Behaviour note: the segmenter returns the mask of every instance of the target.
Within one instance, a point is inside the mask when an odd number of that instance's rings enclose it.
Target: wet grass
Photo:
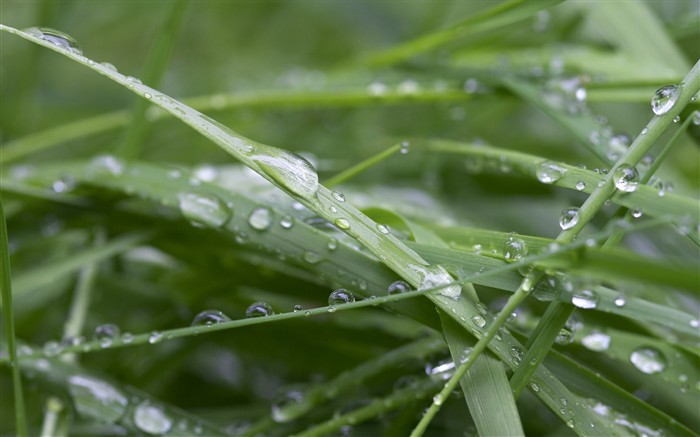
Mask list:
[[[584,4],[509,1],[478,11],[473,3],[436,7],[432,25],[421,29],[421,6],[389,3],[362,6],[301,4],[268,11],[266,6],[189,5],[181,0],[158,12],[142,4],[142,16],[115,4],[108,5],[127,25],[106,42],[81,38],[105,18],[72,25],[48,4],[4,6],[3,58],[13,60],[3,72],[2,202],[9,236],[3,263],[2,432],[7,434],[328,435],[627,435],[692,435],[699,432],[698,299],[698,93],[697,34],[682,21],[684,2],[661,5],[629,2],[592,8]],[[159,29],[151,49],[121,58],[144,22]],[[279,39],[252,41],[245,25],[252,17],[270,23]],[[74,36],[47,30],[16,31],[31,13]],[[655,115],[648,106],[656,89],[670,83],[681,85],[657,99]],[[280,49],[287,44],[310,49],[302,54]],[[294,26],[298,20],[311,22],[305,35]],[[206,26],[208,42],[195,38]]]

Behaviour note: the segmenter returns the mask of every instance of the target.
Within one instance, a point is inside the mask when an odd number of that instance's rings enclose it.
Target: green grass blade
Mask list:
[[[20,370],[20,362],[18,359],[15,334],[13,296],[10,261],[8,249],[8,233],[6,224],[3,203],[0,199],[0,268],[2,292],[2,311],[7,344],[7,349],[9,354],[12,376],[15,416],[15,424],[17,435],[21,437],[29,436],[26,420],[26,414]]]

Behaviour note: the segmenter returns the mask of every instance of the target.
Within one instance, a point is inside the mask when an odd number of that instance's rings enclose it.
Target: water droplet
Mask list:
[[[288,422],[298,417],[306,411],[305,394],[302,386],[298,385],[284,387],[279,390],[272,401],[272,418],[275,422],[280,423]]]
[[[570,330],[565,328],[561,328],[555,339],[555,342],[560,345],[567,345],[572,343],[574,339],[574,333]]]
[[[472,317],[471,320],[477,327],[482,328],[486,325],[486,321],[483,317],[479,315],[476,315]]]
[[[582,344],[588,349],[593,351],[600,352],[607,350],[609,347],[611,339],[609,335],[599,332],[594,332],[586,336],[581,339]]]
[[[626,303],[626,300],[624,296],[623,295],[619,295],[615,298],[614,303],[617,307],[624,307]]]
[[[583,181],[578,181],[575,186],[577,190],[581,191],[585,190],[586,186],[586,183]]]
[[[294,222],[292,217],[287,215],[280,220],[280,226],[285,229],[289,229],[293,226]]]
[[[298,304],[293,306],[293,312],[299,312],[303,310],[303,309],[302,305]]]
[[[537,383],[533,382],[531,382],[530,385],[531,389],[535,392],[539,392],[540,391],[540,387]]]
[[[160,435],[164,434],[170,430],[172,426],[172,419],[163,411],[162,407],[153,404],[148,401],[143,401],[135,408],[133,419],[135,424],[140,430],[153,435]]]
[[[678,115],[673,118],[673,122],[676,123],[680,122],[681,118],[679,115]]]
[[[128,399],[121,391],[112,385],[102,380],[86,375],[75,374],[68,377],[68,389],[74,402],[77,412],[88,416],[97,414],[103,420],[111,422],[116,422],[126,413],[126,409],[128,405]]]
[[[689,323],[690,327],[695,328],[696,328],[700,327],[700,320],[696,319],[691,319]]]
[[[473,350],[473,348],[472,347],[468,347],[464,349],[460,355],[459,360],[460,364],[463,364],[467,362]]]
[[[143,95],[145,99],[151,99],[152,97],[153,96],[149,93],[147,92],[146,91]]]
[[[108,62],[101,62],[100,64],[107,69],[112,71],[117,72],[117,68],[112,64]]]
[[[116,339],[120,334],[120,330],[118,326],[114,324],[103,324],[96,327],[93,336],[94,340],[100,341],[101,347],[107,347],[111,345],[114,339]]]
[[[513,262],[518,261],[526,257],[528,253],[527,245],[525,241],[519,238],[513,237],[509,237],[506,241],[504,245],[503,252],[504,258],[509,262]]]
[[[402,293],[410,291],[410,287],[406,282],[399,280],[400,281],[396,281],[389,285],[387,292],[390,295]]]
[[[697,126],[700,125],[700,110],[696,110],[692,113],[691,118],[692,116],[692,124]]]
[[[636,191],[639,185],[639,176],[637,170],[633,167],[627,164],[621,164],[614,172],[613,176],[615,185],[618,190],[625,192],[632,192]]]
[[[346,230],[350,228],[350,223],[347,219],[343,218],[339,218],[334,221],[334,223],[339,229]]]
[[[271,225],[273,221],[273,217],[272,212],[269,208],[263,207],[258,207],[253,210],[248,218],[248,222],[250,226],[254,229],[262,231],[268,229]]]
[[[433,398],[433,403],[438,406],[442,405],[443,401],[442,395],[438,393]]]
[[[121,337],[121,341],[125,344],[129,344],[133,341],[134,337],[133,334],[129,333],[130,332],[125,332]]]
[[[297,195],[306,198],[314,197],[318,189],[318,176],[312,165],[305,159],[295,154],[280,149],[270,148],[266,148],[268,154],[252,156],[253,160],[265,174],[288,190]]]
[[[463,88],[466,93],[471,94],[475,93],[477,91],[479,87],[479,83],[476,79],[472,78],[468,78],[464,83]]]
[[[42,27],[33,27],[25,30],[23,32],[46,41],[67,51],[77,55],[82,55],[83,53],[79,45],[75,39],[69,35],[60,31],[54,29]]]
[[[245,312],[245,315],[247,318],[262,317],[270,316],[275,314],[273,310],[270,305],[264,302],[255,302],[248,307]]]
[[[191,326],[209,326],[224,322],[232,320],[222,312],[217,310],[204,310],[197,314],[193,320]]]
[[[153,331],[150,335],[148,341],[151,344],[156,344],[160,342],[163,338],[164,337],[162,333],[158,331]]]
[[[575,423],[574,419],[567,419],[565,423],[569,428],[573,428],[575,427]]]
[[[329,296],[328,301],[329,307],[333,308],[339,305],[355,302],[355,298],[353,293],[343,288],[334,290]]]
[[[574,207],[570,207],[562,211],[562,213],[559,220],[559,224],[562,230],[567,230],[573,228],[578,223],[579,219],[579,208]]]
[[[305,251],[303,255],[303,259],[310,264],[316,264],[322,260],[322,257],[318,254],[314,252],[310,251]]]
[[[182,193],[178,196],[179,206],[180,210],[185,218],[189,220],[194,226],[218,228],[224,225],[227,221],[231,219],[233,212],[219,198],[212,195],[204,195],[193,193]]]
[[[630,358],[631,363],[639,370],[646,374],[656,374],[662,372],[666,367],[666,358],[658,351],[650,347],[641,347],[636,349],[631,353]]]
[[[86,177],[93,179],[104,176],[121,176],[124,172],[124,162],[120,159],[111,155],[103,155],[95,157],[91,160],[86,169]]]
[[[329,251],[333,251],[337,249],[338,245],[338,241],[336,238],[332,237],[328,240],[327,247],[327,248]]]
[[[638,218],[642,217],[643,213],[643,212],[640,208],[636,207],[631,210],[631,214],[633,218]]]
[[[401,82],[397,87],[397,91],[402,94],[414,94],[418,92],[421,86],[414,80],[409,79]]]
[[[666,85],[657,90],[652,98],[651,103],[652,111],[657,115],[663,115],[672,109],[676,102],[680,93],[678,91],[678,86],[674,85]]]
[[[563,167],[557,163],[552,161],[543,161],[538,167],[536,171],[537,179],[541,182],[545,184],[551,184],[561,179],[566,172],[566,168]]]
[[[583,112],[586,108],[586,90],[583,86],[581,77],[567,77],[549,80],[543,87],[543,97],[546,103],[555,109],[568,112],[573,115]]]
[[[646,126],[645,129],[644,127],[640,134],[642,135],[642,136],[647,134],[649,130]]]
[[[579,308],[586,309],[593,309],[597,307],[599,297],[594,291],[587,289],[582,289],[574,294],[572,297],[572,304]]]
[[[381,224],[377,224],[376,227],[378,231],[382,234],[388,234],[389,232],[389,230],[385,225]]]
[[[54,192],[59,194],[68,192],[72,191],[75,187],[75,180],[71,177],[66,176],[53,182],[51,187]]]
[[[409,152],[410,146],[410,142],[406,141],[402,141],[400,144],[400,153],[405,155],[406,154]]]
[[[389,89],[387,85],[383,83],[379,82],[371,82],[367,87],[367,89],[368,93],[374,96],[381,96],[387,93]]]
[[[333,191],[332,194],[333,197],[336,201],[341,202],[345,202],[345,198],[344,194],[338,191]]]
[[[419,289],[424,290],[433,288],[439,286],[439,285],[453,282],[454,280],[446,270],[441,266],[432,266],[427,269],[421,267],[419,274],[421,275],[422,279]],[[462,291],[462,287],[458,284],[453,284],[455,285],[444,286],[438,289],[439,294],[454,300],[458,300]]]
[[[63,346],[59,342],[55,341],[48,341],[43,345],[42,350],[43,355],[47,357],[53,357],[59,354],[63,351]]]

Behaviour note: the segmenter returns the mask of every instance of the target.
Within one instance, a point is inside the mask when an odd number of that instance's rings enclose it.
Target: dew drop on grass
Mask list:
[[[345,202],[345,198],[344,194],[338,191],[333,191],[332,194],[333,197],[336,201],[341,202]]]
[[[382,234],[387,234],[389,233],[389,229],[385,225],[381,224],[377,224],[376,227],[377,230]]]
[[[700,110],[696,110],[691,114],[692,120],[692,124],[697,126],[700,125]]]
[[[459,361],[461,365],[467,362],[474,348],[470,347],[466,347],[461,353],[459,357]]]
[[[343,218],[339,218],[334,221],[334,224],[340,229],[344,230],[348,230],[350,227],[350,223],[347,219]]]
[[[609,335],[599,332],[594,332],[588,335],[587,335],[581,339],[582,344],[588,349],[593,351],[600,352],[607,350],[609,347],[611,339]]]
[[[254,229],[262,231],[266,230],[272,225],[273,219],[272,211],[268,208],[264,207],[258,207],[253,210],[248,218],[248,222],[250,226]]]
[[[574,333],[570,330],[565,328],[561,328],[555,339],[555,343],[559,344],[560,345],[567,345],[572,343],[574,339]]]
[[[696,319],[691,319],[689,323],[690,327],[695,328],[699,328],[700,326],[700,320]]]
[[[96,327],[93,336],[94,340],[99,341],[102,347],[106,347],[110,346],[113,341],[120,335],[120,330],[118,326],[114,324],[103,324]]]
[[[486,321],[483,317],[479,315],[476,315],[472,317],[471,320],[477,327],[482,328],[486,325]]]
[[[661,115],[665,114],[673,108],[679,96],[678,87],[677,85],[666,85],[657,90],[652,98],[651,103],[652,111],[657,115]]]
[[[443,401],[442,395],[438,393],[433,398],[433,403],[438,406],[442,405]]]
[[[617,307],[624,307],[626,304],[626,300],[624,296],[623,295],[619,295],[615,298],[614,303]]]
[[[293,225],[294,222],[292,217],[287,215],[280,220],[280,226],[285,229],[290,229]]]
[[[519,238],[515,237],[509,237],[506,241],[504,245],[503,252],[504,258],[509,262],[513,262],[518,261],[526,257],[528,253],[527,245],[525,241]]]
[[[658,351],[650,347],[640,347],[633,351],[630,356],[630,361],[637,369],[646,374],[656,374],[661,372],[665,369],[667,365],[665,357]]]
[[[315,264],[319,263],[322,259],[322,257],[318,254],[312,251],[305,251],[303,254],[303,260],[310,264]]]
[[[423,290],[438,287],[439,285],[453,282],[454,280],[447,271],[440,265],[427,268],[421,267],[418,272],[422,279],[419,289]],[[440,295],[457,301],[461,295],[462,289],[461,285],[457,284],[446,286],[444,286],[436,290]]]
[[[586,186],[586,183],[583,181],[578,181],[575,186],[577,190],[581,191],[585,190]]]
[[[153,331],[150,335],[148,341],[151,344],[156,344],[163,340],[163,336],[162,332],[157,331]]]
[[[626,192],[632,192],[636,191],[639,185],[639,176],[637,170],[633,167],[627,164],[621,164],[614,172],[613,177],[616,188],[621,191]]]
[[[33,27],[24,30],[24,32],[33,36],[39,38],[76,55],[81,55],[83,54],[82,50],[77,42],[74,38],[67,34],[54,29],[41,27]]]
[[[337,249],[338,245],[338,241],[336,238],[332,237],[328,240],[327,247],[327,248],[329,251],[333,251]]]
[[[329,311],[333,312],[337,306],[349,303],[355,302],[355,298],[353,293],[343,288],[338,289],[330,293],[328,300],[329,307]]]
[[[77,412],[88,416],[97,414],[103,420],[110,422],[114,422],[118,420],[125,414],[128,403],[128,399],[122,392],[112,385],[102,380],[86,375],[71,375],[68,379],[68,390],[72,397]]]
[[[319,187],[317,172],[307,160],[297,155],[281,149],[265,148],[268,153],[253,156],[252,159],[265,174],[288,190],[297,195],[306,198],[314,197]]]
[[[278,423],[283,423],[288,422],[294,419],[304,412],[305,391],[299,386],[289,386],[281,389],[276,395],[272,401],[271,410],[273,420]]]
[[[587,309],[593,309],[597,307],[598,302],[599,298],[597,294],[593,291],[588,289],[582,289],[574,294],[572,297],[572,304],[578,308]]]
[[[112,64],[108,62],[101,62],[100,65],[101,65],[107,69],[112,71],[116,72],[118,71],[116,67]]]
[[[134,424],[142,431],[148,434],[155,435],[161,435],[166,433],[172,428],[172,419],[163,411],[162,407],[153,404],[148,401],[143,401],[135,408],[133,418]]]
[[[381,96],[387,93],[389,89],[387,85],[381,82],[376,81],[371,83],[367,86],[367,92],[372,95],[375,96]]]
[[[49,357],[53,357],[59,354],[63,351],[63,346],[59,342],[55,341],[47,341],[42,348],[42,352],[44,356]]]
[[[566,169],[558,164],[552,161],[545,161],[540,164],[537,169],[536,172],[537,179],[541,182],[545,184],[551,184],[561,179],[566,172]]]
[[[575,207],[570,207],[572,208],[567,208],[562,211],[559,221],[559,224],[562,230],[567,230],[572,228],[578,223],[579,219],[579,208]]]
[[[299,304],[293,306],[293,312],[299,312],[303,310],[303,306]]]
[[[190,221],[194,226],[201,227],[221,228],[233,215],[232,210],[222,201],[219,198],[212,195],[205,195],[193,193],[181,193],[178,197],[179,207],[184,217]]]
[[[399,280],[400,281],[396,281],[389,285],[387,292],[390,295],[398,294],[410,291],[410,287],[406,282]]]
[[[245,316],[248,318],[263,317],[274,315],[275,313],[270,305],[265,302],[255,302],[248,307],[245,312]]]
[[[631,210],[631,214],[633,218],[638,218],[642,217],[643,213],[641,209],[637,207],[636,207]]]
[[[400,153],[404,155],[408,154],[410,147],[410,142],[408,141],[402,141],[400,144]]]
[[[212,309],[202,311],[196,315],[192,322],[191,326],[209,326],[221,323],[230,321],[231,319],[222,312],[218,310],[210,310]]]
[[[103,155],[95,157],[91,160],[86,169],[86,177],[93,179],[104,176],[121,176],[124,172],[125,165],[122,160],[112,155]]]

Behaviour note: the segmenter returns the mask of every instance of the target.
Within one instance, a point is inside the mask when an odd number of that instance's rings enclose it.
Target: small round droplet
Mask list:
[[[700,320],[696,319],[691,319],[689,323],[689,326],[693,328],[699,328],[700,326]]]
[[[322,259],[322,257],[318,254],[312,251],[305,251],[303,255],[303,260],[310,264],[315,264],[319,263]]]
[[[410,291],[410,287],[406,282],[399,280],[400,281],[396,281],[389,285],[387,292],[390,295],[402,293]]]
[[[149,99],[149,101],[152,97],[151,93],[145,92],[143,96],[144,96],[145,99]]]
[[[573,228],[578,223],[579,219],[579,208],[571,207],[563,210],[559,220],[559,224],[562,230],[567,230]]]
[[[299,304],[293,306],[293,312],[299,312],[303,310],[303,306]]]
[[[120,335],[120,330],[118,326],[114,324],[103,324],[96,327],[94,333],[93,338],[101,343],[102,347],[108,347],[112,342],[115,339]]]
[[[271,226],[273,222],[273,217],[272,212],[269,208],[263,207],[258,207],[253,210],[248,218],[248,222],[250,226],[254,229],[261,231],[267,230]]]
[[[406,141],[402,141],[400,144],[400,153],[406,155],[404,154],[408,154],[410,147],[410,142]]]
[[[640,347],[633,351],[630,356],[630,360],[633,365],[642,372],[646,374],[656,374],[662,372],[666,367],[666,358],[658,351],[650,347]]]
[[[151,344],[155,344],[160,342],[163,338],[164,337],[162,333],[158,331],[153,331],[150,335],[148,341]]]
[[[651,103],[652,111],[657,115],[663,115],[672,109],[678,98],[679,94],[677,85],[666,85],[657,90],[652,98]]]
[[[528,252],[527,245],[525,241],[519,238],[513,237],[509,237],[504,244],[503,253],[505,260],[509,262],[513,262],[521,260],[527,256]]]
[[[482,328],[486,325],[486,321],[483,317],[479,315],[476,315],[472,317],[471,320],[477,327]]]
[[[355,298],[353,293],[343,288],[334,290],[329,296],[328,301],[330,307],[335,307],[339,305],[355,302]]]
[[[332,237],[328,240],[327,247],[327,248],[329,251],[333,251],[337,249],[338,245],[338,241],[336,238]]]
[[[303,408],[305,398],[305,394],[301,387],[302,386],[289,386],[281,389],[273,399],[271,408],[273,420],[278,423],[283,423],[288,422],[298,417],[305,412]]]
[[[289,229],[293,226],[294,222],[292,217],[287,215],[280,220],[280,226],[285,229]]]
[[[680,122],[681,118],[679,115],[678,115],[673,118],[673,122],[676,123]]]
[[[594,332],[586,336],[581,339],[581,343],[588,349],[593,351],[600,352],[607,350],[609,347],[611,339],[609,335],[599,332]]]
[[[148,401],[142,401],[135,409],[133,419],[136,426],[142,431],[152,435],[162,435],[168,432],[172,426],[172,420],[164,411],[160,406],[154,405]]]
[[[245,312],[245,315],[247,318],[262,317],[270,316],[275,314],[273,310],[270,305],[264,302],[255,302],[248,307]]]
[[[350,227],[350,223],[347,219],[343,218],[339,218],[334,221],[334,224],[340,229],[344,230],[348,230]]]
[[[389,230],[385,225],[381,224],[377,224],[376,227],[378,231],[382,234],[388,234],[389,232]]]
[[[536,172],[537,179],[541,182],[545,184],[551,184],[561,179],[566,172],[566,169],[557,163],[552,161],[545,161],[540,164],[537,169]]]
[[[692,113],[691,118],[692,116],[692,124],[697,126],[700,125],[700,110],[696,110]]]
[[[433,398],[433,403],[438,406],[442,405],[443,401],[442,395],[438,393]]]
[[[633,218],[638,218],[642,217],[643,213],[641,209],[637,207],[636,207],[631,210],[631,214]]]
[[[333,198],[339,202],[345,202],[345,198],[344,194],[338,191],[333,191],[332,194]]]
[[[618,190],[625,192],[632,192],[636,191],[639,185],[639,176],[637,170],[633,167],[627,164],[621,164],[614,172],[613,176],[615,185]]]
[[[463,364],[468,361],[469,358],[473,350],[473,348],[472,347],[468,347],[464,349],[460,355],[459,360],[460,364]]]
[[[624,307],[626,304],[626,300],[624,296],[623,295],[619,295],[615,298],[614,303],[617,307]]]
[[[222,201],[219,198],[212,195],[203,195],[195,193],[181,193],[178,197],[180,211],[194,226],[201,227],[206,227],[219,228],[231,219],[233,214],[231,209]]]
[[[43,355],[47,357],[53,357],[59,354],[63,351],[63,346],[59,342],[55,341],[48,341],[43,345],[42,350]]]
[[[125,163],[120,159],[111,155],[100,155],[91,160],[86,169],[86,176],[93,179],[105,176],[121,176],[124,172]]]
[[[194,326],[209,326],[224,322],[232,320],[222,312],[217,310],[204,310],[196,315],[191,325]]]
[[[572,297],[572,304],[578,308],[587,309],[593,309],[597,307],[598,302],[599,298],[597,294],[593,291],[588,289],[582,289],[574,294]]]
[[[585,190],[586,186],[586,183],[583,181],[578,181],[575,186],[577,190],[581,191]]]

